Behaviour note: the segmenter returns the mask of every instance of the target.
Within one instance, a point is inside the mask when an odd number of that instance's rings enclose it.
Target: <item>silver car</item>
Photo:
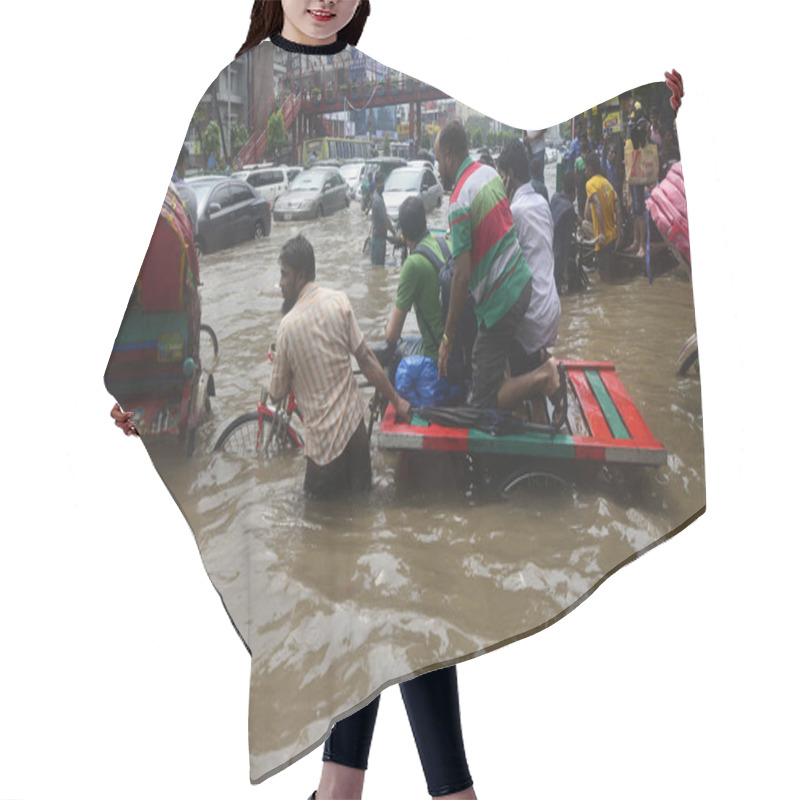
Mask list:
[[[274,220],[288,221],[321,217],[349,206],[348,187],[337,167],[314,167],[298,175],[292,182],[286,192],[277,199],[273,211]]]
[[[400,205],[407,197],[418,196],[422,198],[425,207],[426,213],[430,213],[442,204],[443,188],[432,169],[426,166],[420,167],[409,166],[396,169],[386,178],[383,196],[387,213],[395,223],[398,218]]]

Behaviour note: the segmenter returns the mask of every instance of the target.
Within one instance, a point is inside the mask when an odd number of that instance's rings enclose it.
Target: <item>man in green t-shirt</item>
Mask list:
[[[440,344],[444,328],[440,298],[440,288],[438,270],[427,256],[421,253],[412,253],[419,243],[428,247],[442,263],[445,259],[439,245],[428,229],[424,205],[421,197],[413,196],[406,199],[400,206],[398,221],[410,253],[402,266],[399,278],[395,306],[385,332],[386,340],[393,345],[400,339],[407,314],[413,306],[422,338],[421,354],[437,361]]]

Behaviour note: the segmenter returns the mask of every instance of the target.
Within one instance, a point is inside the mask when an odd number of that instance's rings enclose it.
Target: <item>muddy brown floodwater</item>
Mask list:
[[[700,378],[676,376],[674,358],[694,328],[692,286],[676,269],[663,273],[650,284],[643,276],[612,285],[592,274],[588,292],[562,297],[562,321],[556,357],[611,361],[652,431],[669,452],[664,468],[642,468],[638,481],[618,486],[613,479],[579,483],[566,493],[530,502],[470,501],[462,492],[406,492],[399,484],[398,455],[373,449],[374,491],[358,504],[309,502],[302,496],[303,458],[287,455],[264,463],[210,452],[225,423],[256,406],[261,387],[268,382],[267,351],[280,321],[278,254],[285,239],[302,231],[315,246],[319,283],[347,291],[367,341],[379,341],[393,304],[400,265],[389,256],[386,269],[372,268],[361,250],[369,224],[354,202],[349,209],[318,221],[274,224],[269,238],[201,259],[203,320],[215,329],[221,348],[212,413],[200,431],[195,456],[186,459],[174,442],[149,447],[155,463],[192,527],[208,573],[253,655],[250,721],[253,778],[259,777],[321,740],[331,719],[378,690],[389,677],[398,678],[430,665],[465,657],[536,629],[577,602],[619,564],[682,525],[705,505]],[[446,202],[429,220],[431,226],[446,227]],[[406,328],[416,331],[412,311]],[[548,183],[553,184],[553,165],[548,165]]]

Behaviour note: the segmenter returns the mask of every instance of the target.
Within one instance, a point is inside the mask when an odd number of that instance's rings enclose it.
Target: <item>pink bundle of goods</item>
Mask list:
[[[678,252],[689,266],[691,262],[690,254],[687,210],[681,162],[672,165],[664,179],[654,188],[646,202],[647,207],[658,228],[664,237]]]

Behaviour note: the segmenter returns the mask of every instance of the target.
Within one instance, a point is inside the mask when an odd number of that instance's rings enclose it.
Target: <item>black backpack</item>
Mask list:
[[[448,381],[453,384],[458,384],[471,381],[472,350],[479,330],[475,310],[475,301],[472,293],[468,292],[467,299],[453,341],[453,346],[447,367]],[[446,324],[449,306],[451,287],[454,270],[454,261],[444,237],[435,237],[444,257],[443,262],[431,248],[418,243],[411,254],[423,254],[437,271],[440,287],[440,299],[444,323]],[[425,319],[418,320],[428,328],[429,335],[434,338]]]

